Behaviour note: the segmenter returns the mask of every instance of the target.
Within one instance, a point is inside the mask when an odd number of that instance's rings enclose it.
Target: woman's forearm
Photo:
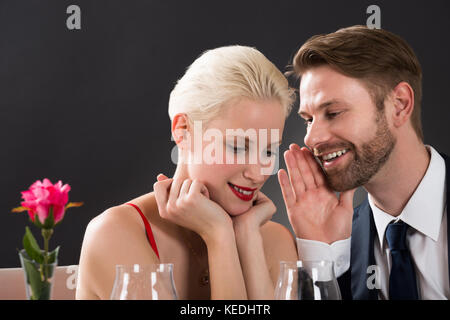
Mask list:
[[[243,227],[235,228],[236,236],[236,241],[246,287],[248,299],[255,300],[274,300],[274,285],[271,278],[264,251],[263,240],[259,230],[250,230]]]
[[[247,296],[244,279],[242,272],[238,251],[236,247],[235,235],[232,227],[216,233],[210,238],[204,239],[207,246],[210,278],[211,294],[211,299],[215,299],[226,300],[230,299],[241,300],[246,300]]]

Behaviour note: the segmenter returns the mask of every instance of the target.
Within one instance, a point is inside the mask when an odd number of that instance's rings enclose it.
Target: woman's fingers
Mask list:
[[[287,167],[290,183],[295,194],[296,198],[299,198],[301,194],[305,192],[305,185],[301,174],[296,161],[295,156],[291,150],[287,150],[284,154],[285,160]]]
[[[199,181],[195,179],[194,179],[191,185],[190,189],[190,193],[192,194],[196,193],[200,193],[202,194],[209,199],[209,194],[208,190],[204,184]]]
[[[180,190],[184,180],[178,179],[174,179],[173,183],[172,183],[169,195],[168,202],[169,204],[174,206],[179,196]]]
[[[180,198],[188,194],[189,192],[190,187],[192,183],[192,180],[188,179],[185,179],[183,183],[180,190],[179,196]]]
[[[290,182],[287,172],[283,169],[278,170],[278,178],[282,193],[286,207],[288,208],[292,207],[295,203],[296,201],[296,197],[291,185]]]
[[[159,212],[164,214],[166,211],[165,209],[168,201],[169,193],[169,189],[173,181],[173,179],[168,179],[154,183],[154,188],[155,197],[156,199]]]

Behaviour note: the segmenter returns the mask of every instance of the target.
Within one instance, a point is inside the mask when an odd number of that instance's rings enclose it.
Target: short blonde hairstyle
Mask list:
[[[190,121],[202,121],[207,122],[219,116],[223,106],[232,100],[240,98],[248,98],[256,100],[276,100],[281,104],[287,117],[291,110],[295,97],[295,91],[289,85],[287,80],[277,67],[255,48],[234,45],[222,47],[206,51],[190,65],[183,77],[179,79],[170,95],[169,104],[169,114],[171,121],[176,114],[183,113],[187,114]]]

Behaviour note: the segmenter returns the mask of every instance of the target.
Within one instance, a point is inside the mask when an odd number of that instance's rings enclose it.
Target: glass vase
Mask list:
[[[19,251],[19,255],[21,264],[24,274],[26,296],[28,300],[51,300],[54,275],[57,265],[57,259],[55,259],[54,263],[49,264],[45,264],[39,263],[31,259],[28,255],[24,249]]]

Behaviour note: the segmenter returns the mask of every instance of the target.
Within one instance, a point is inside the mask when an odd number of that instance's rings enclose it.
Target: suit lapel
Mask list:
[[[375,265],[374,250],[374,243],[376,231],[372,211],[367,198],[359,207],[355,209],[352,228],[351,251],[351,287],[353,299],[369,300],[376,300],[378,297],[378,290],[376,289],[369,290],[367,286],[367,281],[368,277],[367,270],[370,265]]]
[[[446,206],[450,197],[450,191],[448,185],[448,184],[450,177],[450,172],[449,168],[450,164],[450,159],[445,154],[441,153],[439,154],[444,158],[445,162],[446,172],[446,183],[445,181],[446,187]],[[450,284],[450,220],[448,212],[448,206],[447,208],[447,232],[448,252],[448,260],[449,280],[449,286]]]

